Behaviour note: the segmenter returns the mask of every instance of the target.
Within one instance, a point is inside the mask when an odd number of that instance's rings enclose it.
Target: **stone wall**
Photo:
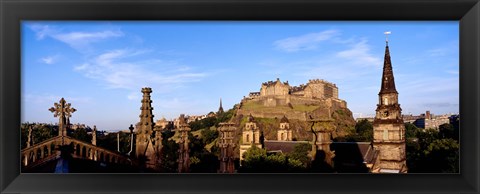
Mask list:
[[[290,111],[286,112],[282,110],[278,110],[272,109],[267,112],[265,111],[245,110],[239,110],[237,114],[242,115],[250,115],[250,113],[253,117],[266,118],[279,118],[279,119],[285,116],[290,119],[298,119],[296,120],[306,121],[306,119],[307,117],[305,112],[295,111]]]

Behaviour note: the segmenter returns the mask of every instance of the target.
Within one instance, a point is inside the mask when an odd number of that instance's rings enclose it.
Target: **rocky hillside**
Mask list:
[[[285,115],[289,120],[293,135],[293,140],[312,140],[311,125],[307,120],[311,118],[318,119],[333,119],[333,121],[329,127],[333,128],[332,138],[338,137],[342,137],[354,132],[355,122],[351,111],[340,103],[322,100],[312,100],[307,103],[301,103],[293,101],[285,105],[269,106],[264,106],[261,101],[245,100],[237,111],[236,117],[234,119],[235,123],[239,126],[239,133],[243,129],[247,119],[247,116],[251,114],[256,120],[258,126],[262,131],[265,139],[270,140],[277,140],[277,132],[280,123],[280,119]]]

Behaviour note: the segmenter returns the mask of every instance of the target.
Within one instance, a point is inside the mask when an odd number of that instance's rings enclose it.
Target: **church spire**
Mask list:
[[[220,97],[220,105],[217,113],[220,114],[224,113],[224,110],[222,106],[222,100]]]
[[[390,56],[389,48],[388,43],[388,39],[386,39],[386,44],[384,60],[383,72],[382,79],[381,89],[379,94],[392,93],[399,93],[396,91],[394,79],[392,66]]]

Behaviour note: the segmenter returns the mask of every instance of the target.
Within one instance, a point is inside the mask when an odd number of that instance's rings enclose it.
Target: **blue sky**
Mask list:
[[[310,79],[324,79],[338,85],[340,98],[346,100],[348,108],[358,117],[374,115],[379,93],[385,45],[384,31],[391,31],[389,42],[395,79],[403,114],[419,114],[429,110],[434,114],[459,113],[459,31],[458,22],[172,22],[56,22],[24,21],[22,25],[22,122],[58,122],[48,110],[63,96],[76,110],[71,119],[71,123],[84,123],[91,126],[96,125],[98,129],[111,131],[127,129],[129,125],[139,121],[141,92],[142,87],[151,86],[155,120],[165,117],[170,120],[182,113],[189,115],[199,115],[218,110],[220,97],[226,110],[230,108],[250,92],[259,91],[261,83],[278,78],[293,85],[305,84]]]

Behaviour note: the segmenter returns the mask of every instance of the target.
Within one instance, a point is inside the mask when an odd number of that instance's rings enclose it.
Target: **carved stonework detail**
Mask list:
[[[218,129],[220,133],[219,134],[220,138],[218,144],[221,150],[220,157],[220,168],[218,172],[221,173],[234,173],[235,171],[234,160],[234,152],[236,145],[236,143],[234,143],[234,137],[236,129],[235,124],[233,123],[227,122],[229,123],[220,123]]]

